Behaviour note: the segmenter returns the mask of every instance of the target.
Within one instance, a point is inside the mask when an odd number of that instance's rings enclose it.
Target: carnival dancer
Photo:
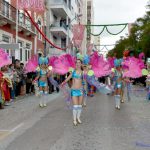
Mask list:
[[[114,76],[114,91],[115,89],[114,94],[116,106],[117,107],[115,108],[120,110],[120,106],[121,96],[123,92],[122,90],[123,84],[123,74],[121,66],[121,60],[119,59],[115,59],[114,63],[115,67]]]
[[[81,114],[82,110],[83,98],[83,87],[82,83],[83,79],[82,62],[80,59],[77,59],[76,62],[76,67],[74,71],[69,73],[71,74],[68,77],[61,85],[62,86],[68,82],[72,77],[73,80],[71,89],[71,93],[73,104],[73,124],[76,126],[79,122],[79,124],[83,123],[81,121]]]
[[[52,67],[48,66],[48,61],[47,57],[40,57],[39,60],[39,65],[36,70],[37,72],[37,76],[33,82],[33,83],[38,82],[39,88],[40,97],[40,101],[39,106],[41,107],[45,107],[47,106],[47,102],[48,88],[48,77],[49,77],[51,73]]]

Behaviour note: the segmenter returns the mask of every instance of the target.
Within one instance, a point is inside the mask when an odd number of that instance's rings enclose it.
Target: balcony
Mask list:
[[[1,21],[0,22],[0,26],[3,26],[7,24],[10,24],[13,29],[16,29],[16,17],[17,9],[4,0],[0,0],[0,20],[3,20]],[[31,35],[35,35],[35,29],[30,20],[25,14],[20,12],[19,10],[18,12],[18,32],[22,32],[23,31],[27,36]]]
[[[56,23],[51,24],[50,32],[54,34],[56,35],[54,36],[59,36],[63,38],[67,36],[68,33],[67,26],[65,23],[58,22],[54,22]]]
[[[49,2],[49,6],[56,15],[61,17],[68,16],[71,18],[71,7],[69,4],[68,6],[65,0],[52,0]]]
[[[59,56],[63,54],[66,54],[66,50],[59,50],[51,46],[50,46],[48,54],[48,56]],[[54,44],[62,48],[66,48],[66,44],[64,43],[60,44],[56,43]]]

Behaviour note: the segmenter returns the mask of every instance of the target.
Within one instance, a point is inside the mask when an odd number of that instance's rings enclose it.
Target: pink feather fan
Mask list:
[[[8,53],[5,52],[4,49],[0,48],[0,60],[1,64],[0,62],[0,68],[6,65],[10,65],[12,62],[8,54]]]
[[[26,64],[24,69],[26,73],[31,72],[36,72],[36,68],[38,67],[38,57],[39,56],[35,55],[31,57],[31,60],[30,58]]]
[[[71,68],[75,68],[75,58],[72,56],[68,54],[63,54],[65,55],[61,55],[60,57],[53,56],[49,58],[49,66],[50,64],[53,68],[54,73],[61,74],[59,75],[63,75],[67,73],[68,73],[70,67]]]
[[[90,63],[92,67],[93,72],[94,70],[94,74],[96,77],[100,77],[109,75],[111,73],[111,69],[109,63],[106,61],[104,59],[102,55],[100,57],[97,52],[94,52],[92,56],[90,58]]]
[[[110,68],[114,68],[114,62],[115,58],[113,57],[108,57],[107,60],[110,66]]]
[[[122,64],[124,67],[124,72],[123,76],[126,77],[134,78],[138,78],[142,76],[142,69],[145,68],[144,62],[137,58],[133,57],[128,57],[128,58],[124,60]]]

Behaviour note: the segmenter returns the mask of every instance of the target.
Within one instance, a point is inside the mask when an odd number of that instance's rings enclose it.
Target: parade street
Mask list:
[[[1,123],[0,124],[0,150],[141,150],[148,149],[150,146],[150,141],[149,143],[150,135],[149,133],[150,129],[149,102],[145,101],[145,97],[136,96],[132,97],[131,101],[129,102],[126,100],[124,104],[121,105],[121,110],[114,109],[114,100],[113,96],[108,96],[102,95],[98,93],[92,98],[88,98],[87,105],[83,110],[82,119],[82,124],[77,126],[73,126],[72,119],[72,112],[67,108],[61,93],[55,93],[49,96],[49,102],[47,108],[39,108],[37,103],[38,99],[32,95],[12,103],[12,105],[1,111],[0,116]]]

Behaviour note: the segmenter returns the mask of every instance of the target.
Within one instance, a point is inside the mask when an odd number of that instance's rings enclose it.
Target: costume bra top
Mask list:
[[[40,72],[40,76],[46,76],[47,72],[47,71],[41,69]]]
[[[77,79],[83,79],[83,78],[82,74],[77,74],[75,70],[74,70],[72,74],[72,78]]]
[[[117,79],[122,78],[122,72],[116,71],[115,72],[115,80],[119,80]]]

